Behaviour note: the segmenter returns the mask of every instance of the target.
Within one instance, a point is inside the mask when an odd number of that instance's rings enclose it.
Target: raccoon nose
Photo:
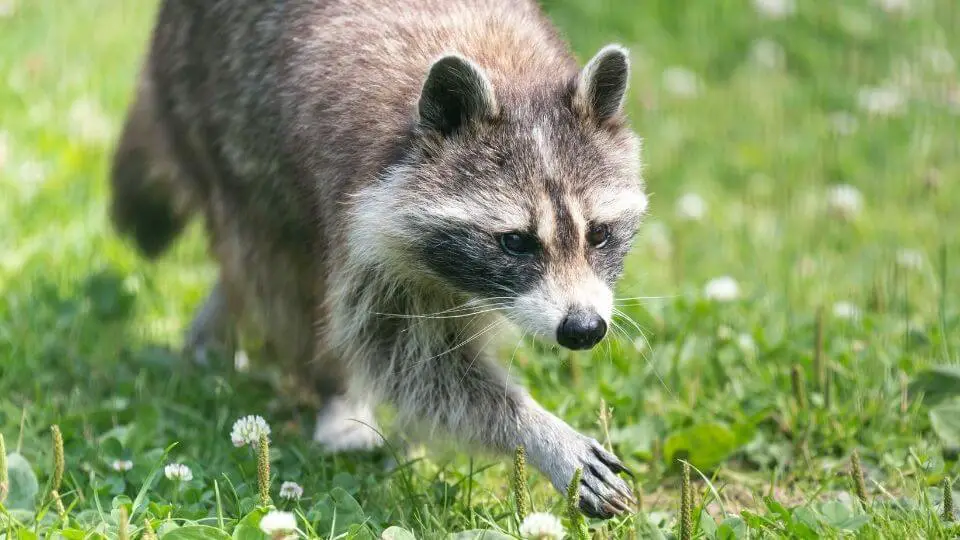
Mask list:
[[[590,349],[602,340],[606,333],[607,326],[603,318],[596,314],[583,311],[573,311],[562,321],[557,331],[557,341],[563,347],[574,350],[581,350]]]

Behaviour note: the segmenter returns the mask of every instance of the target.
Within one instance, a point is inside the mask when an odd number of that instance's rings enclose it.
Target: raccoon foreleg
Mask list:
[[[547,476],[561,493],[565,492],[577,469],[583,470],[579,488],[581,509],[589,516],[607,518],[629,510],[634,500],[631,489],[618,474],[627,470],[616,457],[608,452],[595,440],[579,433],[557,417],[545,410],[520,387],[512,383],[494,363],[478,360],[474,354],[465,354],[459,357],[436,358],[429,362],[421,362],[411,369],[395,371],[389,391],[404,416],[413,421],[429,420],[433,425],[459,438],[462,443],[479,445],[503,454],[510,454],[519,446],[524,446],[531,463]]]

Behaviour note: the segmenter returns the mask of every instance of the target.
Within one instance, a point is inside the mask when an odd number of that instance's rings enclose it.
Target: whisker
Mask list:
[[[480,307],[479,305],[476,311],[472,311],[453,315],[428,315],[406,314],[376,313],[374,314],[392,318],[409,319],[449,319],[469,317],[500,310],[510,307],[510,304],[504,303]]]
[[[614,314],[626,320],[637,330],[639,339],[642,339],[646,350],[652,350],[652,347],[645,333],[640,325],[628,315],[614,307]],[[677,395],[670,389],[650,359],[644,351],[638,351],[641,356],[661,385],[664,389],[672,398],[676,399]],[[624,329],[611,318],[611,322],[615,328],[619,328],[623,333]],[[632,342],[626,332],[624,332],[626,338]]]

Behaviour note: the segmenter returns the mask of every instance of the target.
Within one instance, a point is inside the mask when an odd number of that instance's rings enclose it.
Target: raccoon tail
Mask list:
[[[190,217],[189,204],[185,179],[172,154],[163,128],[153,113],[153,100],[148,81],[142,76],[135,101],[129,110],[127,120],[113,158],[110,181],[112,190],[110,217],[116,229],[122,234],[134,240],[142,254],[149,258],[156,258],[164,252],[183,229]]]

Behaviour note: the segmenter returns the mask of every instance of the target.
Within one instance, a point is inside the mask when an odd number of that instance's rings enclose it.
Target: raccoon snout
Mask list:
[[[571,350],[583,350],[590,349],[602,340],[607,331],[607,324],[601,316],[594,312],[582,310],[573,310],[566,316],[557,329],[557,340],[560,345]]]

